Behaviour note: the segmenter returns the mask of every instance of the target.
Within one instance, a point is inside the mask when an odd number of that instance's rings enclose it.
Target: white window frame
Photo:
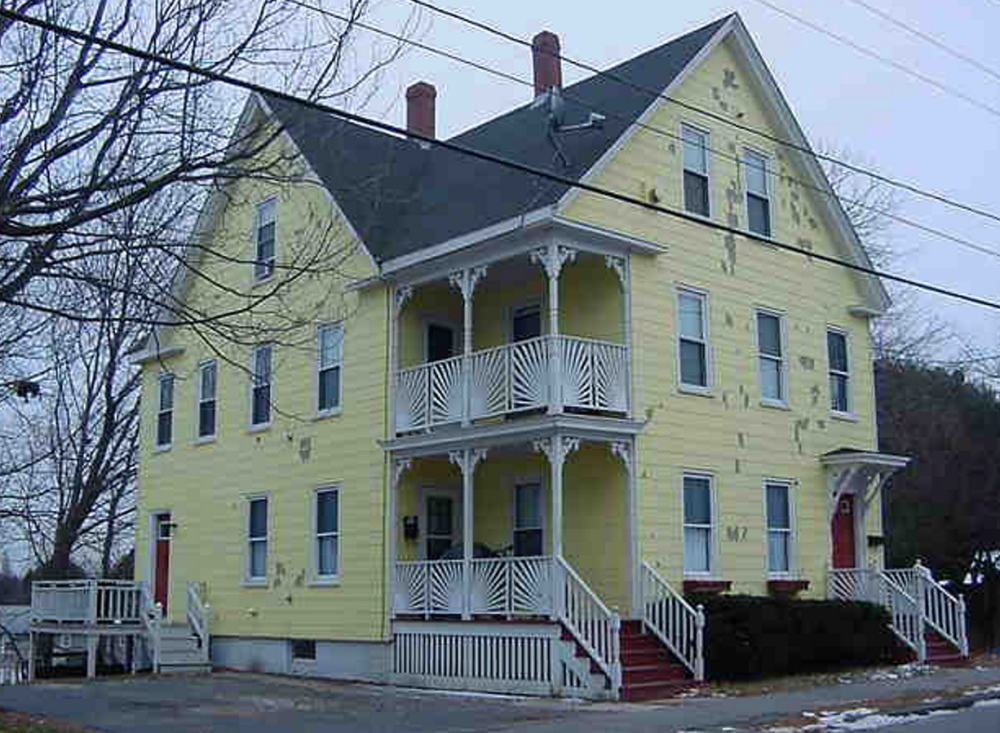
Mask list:
[[[219,429],[218,388],[219,373],[217,359],[207,359],[199,363],[198,370],[198,383],[196,397],[195,443],[212,442],[217,436]],[[215,404],[213,430],[210,434],[201,435],[201,406],[208,402],[212,402]],[[205,371],[210,365],[215,371],[215,390],[211,399],[204,399]]]
[[[344,393],[343,389],[344,383],[344,344],[345,332],[342,322],[331,322],[318,325],[316,337],[317,351],[315,378],[315,389],[316,411],[318,416],[324,417],[341,413]],[[322,382],[322,374],[326,369],[339,368],[338,400],[336,404],[326,408],[322,407],[320,403],[320,386]],[[324,331],[329,329],[339,331],[340,337],[340,348],[339,359],[336,363],[324,366],[322,360],[323,356],[322,349],[322,335]]]
[[[675,319],[676,331],[675,346],[678,390],[682,392],[706,395],[710,395],[714,384],[710,324],[710,308],[709,292],[686,285],[677,284],[676,289],[676,295],[675,299],[676,315]],[[683,382],[681,356],[681,338],[691,341],[695,340],[681,336],[681,299],[685,294],[699,298],[702,302],[702,326],[703,336],[702,340],[705,354],[705,363],[706,385],[691,384]]]
[[[718,518],[716,482],[714,474],[704,471],[691,469],[682,471],[680,493],[682,529],[681,543],[682,551],[682,570],[684,578],[694,578],[703,579],[716,577],[718,572],[718,558],[717,547],[718,537],[717,522]],[[684,501],[684,484],[686,478],[705,479],[708,483],[709,492],[710,520],[710,525],[689,525],[686,520]],[[709,566],[708,571],[688,570],[686,560],[686,532],[689,527],[693,529],[709,529],[708,546],[708,554]]]
[[[274,345],[272,341],[254,346],[251,352],[249,391],[249,412],[248,419],[250,431],[254,431],[267,429],[273,421],[274,389]],[[257,385],[257,352],[264,348],[270,349],[270,372],[267,384],[269,391],[268,420],[258,423],[254,422],[254,409],[256,388],[263,385]]]
[[[154,442],[156,450],[162,451],[172,448],[174,433],[174,424],[173,415],[177,397],[176,392],[176,379],[174,373],[170,372],[163,372],[159,374],[157,382],[157,417]],[[170,441],[161,443],[160,426],[161,417],[168,413],[170,420]],[[171,384],[171,402],[170,407],[165,409],[163,406],[163,383],[169,381]]]
[[[832,325],[828,325],[824,334],[824,344],[826,355],[828,377],[827,384],[830,401],[829,406],[831,416],[855,420],[853,393],[853,379],[851,371],[851,366],[853,359],[850,335],[846,329]],[[847,371],[834,370],[830,361],[829,342],[829,333],[835,333],[841,335],[844,340],[847,363]],[[838,375],[846,378],[846,410],[838,410],[833,408],[833,391],[830,385],[832,375]]]
[[[274,275],[277,258],[278,238],[277,234],[279,217],[277,196],[270,196],[256,204],[254,216],[252,277],[253,284],[268,282]],[[272,255],[269,260],[271,269],[263,276],[258,275],[258,266],[260,262],[260,231],[262,227],[262,210],[267,206],[273,204],[274,209],[274,245]]]
[[[709,130],[700,126],[685,121],[680,123],[679,130],[681,169],[681,207],[685,213],[704,219],[711,219],[714,213],[713,196],[713,186],[711,144],[711,135]],[[694,174],[703,176],[706,180],[707,207],[709,211],[705,214],[688,209],[687,205],[684,181],[684,174],[689,170],[686,166],[684,151],[685,139],[684,134],[687,129],[704,137],[705,169],[704,173],[694,170],[689,171]]]
[[[520,531],[539,529],[542,535],[541,546],[543,556],[549,552],[546,541],[550,539],[549,534],[546,530],[548,522],[546,508],[548,496],[546,489],[546,483],[541,476],[522,476],[514,478],[511,484],[510,506],[511,512],[511,529],[510,538],[511,554],[513,555],[515,543],[515,532]],[[536,527],[517,527],[517,488],[522,485],[537,484],[539,493],[539,517],[540,525]]]
[[[796,517],[794,495],[793,491],[797,483],[795,480],[770,477],[765,477],[762,484],[765,534],[765,565],[768,571],[768,578],[783,579],[793,578],[797,576],[796,527]],[[772,529],[769,524],[768,509],[768,486],[781,486],[785,488],[788,505],[789,527],[785,529]],[[788,569],[784,571],[775,571],[770,568],[770,534],[779,532],[787,535],[787,547]]]
[[[749,175],[744,172],[744,203],[746,215],[746,230],[756,236],[771,239],[774,234],[774,213],[771,198],[771,156],[757,149],[744,146],[740,164],[747,168],[751,165],[746,159],[748,155],[760,158],[763,165],[765,192],[765,196],[749,191]],[[750,226],[750,215],[749,198],[751,194],[766,201],[769,230],[766,234],[752,230]]]
[[[269,492],[260,494],[253,494],[245,496],[245,514],[244,521],[245,541],[245,558],[244,585],[267,585],[267,569],[270,552],[272,521],[272,502]],[[265,515],[266,531],[263,536],[252,536],[250,522],[252,504],[257,501],[265,501]],[[252,544],[261,542],[265,543],[264,564],[264,575],[255,577],[252,573]]]
[[[341,486],[337,484],[320,486],[311,493],[311,533],[312,585],[332,585],[338,583],[341,573],[342,560],[340,539],[343,513],[342,508]],[[336,495],[337,508],[336,527],[334,531],[321,533],[318,528],[319,510],[319,500],[320,494],[331,493]],[[334,537],[336,548],[336,567],[333,574],[321,574],[319,553],[320,539]]]
[[[758,385],[761,389],[761,405],[786,408],[789,403],[789,369],[786,316],[780,311],[764,307],[756,307],[754,314],[754,340],[757,357]],[[759,337],[759,319],[761,315],[772,317],[778,319],[779,331],[779,341],[781,352],[779,357],[762,353]],[[778,361],[779,367],[781,393],[779,399],[765,396],[763,390],[764,381],[763,376],[762,361],[766,359],[770,361]]]

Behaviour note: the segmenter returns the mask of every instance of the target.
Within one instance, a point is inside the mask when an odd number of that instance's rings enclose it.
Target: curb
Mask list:
[[[923,705],[906,708],[898,708],[878,711],[882,714],[893,717],[911,715],[927,715],[936,711],[956,711],[971,708],[977,703],[982,702],[1000,700],[1000,693],[994,692],[982,694],[969,695],[958,698],[947,698]]]

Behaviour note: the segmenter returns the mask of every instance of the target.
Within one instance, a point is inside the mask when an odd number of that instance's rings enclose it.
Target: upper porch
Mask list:
[[[478,244],[426,262],[414,263],[391,274],[394,283],[391,352],[393,436],[501,421],[524,415],[571,413],[616,418],[631,417],[630,244],[607,234],[552,228],[519,231],[505,238]]]

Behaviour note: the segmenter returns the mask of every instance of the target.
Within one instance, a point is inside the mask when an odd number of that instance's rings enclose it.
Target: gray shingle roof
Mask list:
[[[566,186],[435,146],[424,147],[412,141],[337,119],[325,113],[274,98],[266,101],[345,213],[377,261],[385,261],[557,202],[567,190]],[[585,121],[592,110],[608,116],[603,128],[559,135],[570,165],[564,167],[547,137],[547,108],[527,104],[454,137],[450,141],[577,179],[587,172],[652,102],[651,95],[597,74],[564,89],[566,124]],[[641,88],[664,90],[729,17],[723,18],[607,70]]]

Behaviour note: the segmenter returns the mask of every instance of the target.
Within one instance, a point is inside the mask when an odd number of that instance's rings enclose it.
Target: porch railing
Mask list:
[[[920,603],[881,570],[869,568],[857,569],[834,569],[829,571],[829,587],[828,594],[833,599],[852,601],[863,601],[883,606],[889,611],[891,618],[891,630],[916,653],[919,661],[926,661],[926,645]]]
[[[63,581],[35,581],[32,585],[31,619],[36,622],[44,622],[60,624],[86,624],[99,625],[142,624],[145,607],[143,584],[138,582],[97,579]]]
[[[609,679],[611,688],[616,698],[622,684],[622,672],[620,646],[620,618],[618,613],[609,609],[563,558],[559,557],[555,559],[556,580],[555,589],[556,615],[560,621]]]
[[[691,672],[696,681],[703,681],[705,673],[703,645],[704,641],[705,615],[701,606],[694,608],[678,593],[647,563],[642,562],[640,576],[642,607],[642,618],[644,625],[658,637]]]
[[[201,652],[204,659],[209,659],[209,651],[211,608],[204,600],[204,592],[202,583],[189,581],[187,585],[187,618],[194,635],[198,638]]]
[[[629,362],[627,346],[610,342],[569,336],[544,336],[471,353],[467,371],[460,356],[397,371],[395,386],[397,432],[407,432],[461,421],[466,418],[474,420],[548,407],[551,397],[552,374],[558,373],[560,403],[566,407],[599,411],[626,412],[628,408],[628,384]]]
[[[473,559],[470,563],[471,578],[467,612],[474,615],[499,616],[508,618],[530,616],[549,616],[553,614],[552,591],[552,557],[534,557],[488,558]],[[458,615],[465,613],[463,560],[436,560],[432,561],[402,561],[396,563],[393,608],[395,614],[431,616],[436,615]]]
[[[963,596],[954,596],[940,583],[935,580],[931,570],[918,562],[914,569],[918,577],[919,598],[922,605],[922,612],[927,624],[958,648],[962,656],[969,656],[966,617],[966,608]]]

